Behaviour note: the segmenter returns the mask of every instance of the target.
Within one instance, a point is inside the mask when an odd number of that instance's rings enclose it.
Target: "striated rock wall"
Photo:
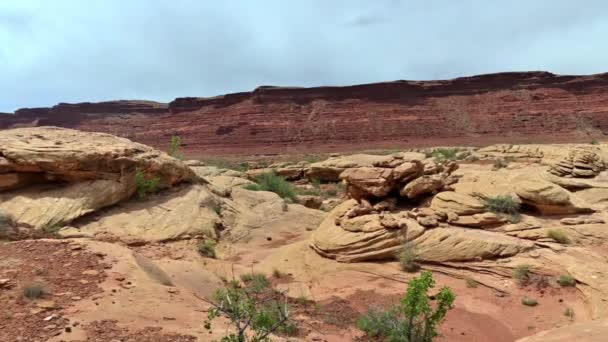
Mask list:
[[[471,144],[587,141],[608,131],[608,73],[586,76],[560,76],[545,72],[513,72],[466,77],[441,81],[400,81],[340,87],[291,88],[262,86],[251,92],[244,92],[209,98],[178,98],[167,105],[148,102],[119,101],[96,104],[59,105],[52,108],[19,110],[11,119],[0,117],[0,129],[17,124],[39,124],[64,126],[93,131],[101,131],[128,137],[136,141],[165,148],[171,135],[181,135],[186,152],[196,155],[207,154],[293,153],[297,152],[349,150],[449,144]]]

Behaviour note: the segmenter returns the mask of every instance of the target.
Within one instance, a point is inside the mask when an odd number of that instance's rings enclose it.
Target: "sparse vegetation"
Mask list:
[[[516,199],[509,195],[499,195],[492,198],[485,198],[485,206],[487,211],[498,214],[507,215],[509,221],[515,223],[521,221],[520,208],[520,203]]]
[[[171,138],[169,151],[169,155],[175,158],[182,160],[184,159],[184,155],[181,151],[181,138],[178,136],[172,136]]]
[[[197,248],[198,253],[202,256],[215,259],[217,256],[215,248],[216,246],[215,242],[211,240],[203,240],[198,243]]]
[[[566,308],[564,312],[564,316],[568,317],[571,320],[573,320],[575,315],[574,310],[571,308]]]
[[[262,278],[252,273],[244,287],[240,286],[239,282],[234,280],[224,288],[217,291],[213,297],[213,301],[208,302],[214,307],[208,313],[208,318],[204,323],[204,328],[212,330],[211,321],[220,316],[224,316],[229,319],[233,328],[232,332],[220,340],[226,342],[269,341],[268,336],[274,333],[293,335],[297,334],[297,325],[289,320],[290,310],[285,296],[281,293],[269,288],[260,289],[254,287],[255,279]]]
[[[64,225],[64,224],[60,222],[52,223],[50,222],[42,226],[41,230],[49,234],[56,234]]]
[[[477,288],[479,284],[477,281],[472,278],[468,277],[465,278],[465,283],[468,288]]]
[[[246,189],[254,191],[269,191],[273,192],[277,194],[284,199],[288,199],[295,202],[296,200],[296,193],[292,184],[285,180],[285,178],[278,175],[274,173],[266,173],[259,175],[256,179],[257,184],[250,184],[245,186]]]
[[[12,216],[7,213],[0,211],[0,239],[3,239],[8,237],[9,233],[15,225],[15,222]]]
[[[550,229],[552,230],[547,231],[547,237],[552,239],[557,242],[563,244],[567,244],[571,241],[570,240],[567,235],[563,230],[554,229]]]
[[[525,285],[529,283],[530,279],[530,266],[526,264],[522,264],[515,267],[513,271],[513,278],[521,285]]]
[[[600,144],[598,140],[596,139],[592,139],[590,143],[592,145],[598,145]]]
[[[28,283],[23,286],[22,291],[23,297],[33,300],[42,298],[49,294],[48,290],[47,289],[44,285],[37,283]]]
[[[560,276],[557,280],[558,284],[563,287],[572,287],[576,285],[576,281],[574,277],[570,275],[560,275]]]
[[[510,161],[510,159],[504,158],[506,159],[500,158],[496,159],[495,159],[493,163],[493,170],[495,170],[495,171],[500,169],[505,168],[509,165]]]
[[[136,191],[140,199],[145,199],[148,194],[153,193],[157,191],[160,180],[158,177],[150,178],[146,177],[146,176],[141,170],[137,170],[135,175]]]
[[[534,306],[538,305],[538,301],[536,299],[529,297],[525,296],[527,297],[523,297],[521,301],[523,305],[530,306]]]
[[[278,279],[283,278],[285,274],[278,269],[276,268],[274,268],[272,273],[274,278]]]
[[[386,310],[371,310],[357,321],[357,327],[371,337],[380,337],[390,341],[421,342],[431,342],[438,334],[437,329],[444,319],[446,314],[452,307],[456,296],[450,288],[444,286],[436,296],[436,304],[433,308],[430,304],[428,291],[436,285],[431,273],[427,271],[422,273],[420,277],[414,278],[409,282],[407,292],[400,305]]]
[[[415,247],[412,243],[405,243],[402,248],[398,251],[397,256],[402,270],[408,272],[414,272],[419,269],[419,265],[417,261],[418,257]]]
[[[253,272],[251,273],[244,274],[240,276],[241,280],[247,285],[247,287],[254,291],[258,292],[262,292],[270,286],[270,283],[268,279],[265,274]]]
[[[431,157],[432,157],[438,162],[444,162],[456,160],[458,155],[459,150],[455,148],[435,148],[431,153]]]

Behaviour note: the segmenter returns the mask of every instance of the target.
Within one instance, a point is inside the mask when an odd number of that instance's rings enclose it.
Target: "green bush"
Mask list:
[[[598,140],[596,139],[592,139],[590,143],[590,144],[594,145],[598,145],[600,144]]]
[[[169,151],[169,155],[175,158],[182,160],[184,159],[184,155],[181,151],[181,138],[178,136],[172,136],[171,138]]]
[[[156,177],[152,178],[147,178],[145,174],[141,170],[137,170],[135,175],[136,191],[140,199],[144,199],[148,194],[153,193],[157,191],[160,179]]]
[[[538,301],[536,299],[528,297],[523,297],[521,302],[522,302],[523,305],[530,306],[534,306],[538,305]]]
[[[575,315],[574,310],[571,308],[566,308],[564,312],[564,316],[565,316],[573,320]]]
[[[15,225],[15,221],[11,215],[2,211],[0,211],[0,239],[2,239],[7,238]]]
[[[526,264],[522,264],[515,267],[513,271],[513,278],[521,285],[527,285],[530,280],[530,266]]]
[[[210,240],[204,240],[199,242],[197,246],[197,250],[199,254],[205,257],[214,258],[218,257],[217,256],[215,248],[216,245],[214,241]]]
[[[520,210],[520,204],[516,199],[509,195],[499,195],[492,198],[485,198],[485,206],[486,210],[497,214],[518,215]]]
[[[558,279],[557,281],[559,285],[560,285],[563,287],[571,287],[576,285],[576,281],[575,278],[570,275],[561,275]]]
[[[419,265],[417,262],[418,257],[415,246],[411,243],[405,243],[401,249],[397,253],[397,257],[399,261],[402,270],[408,272],[414,272],[419,269]]]
[[[406,294],[399,305],[385,311],[377,310],[372,310],[357,321],[357,327],[371,337],[380,337],[390,341],[421,342],[431,342],[438,334],[438,327],[443,321],[448,311],[453,307],[453,303],[456,297],[452,290],[447,287],[443,287],[436,296],[436,304],[431,307],[428,291],[436,285],[431,273],[427,271],[422,273],[420,277],[414,278],[410,281]]]
[[[262,292],[270,286],[270,283],[268,279],[264,274],[252,272],[250,273],[244,274],[240,276],[241,280],[251,289],[256,292]]]
[[[495,171],[500,169],[505,168],[509,165],[509,160],[505,159],[495,159],[493,163],[493,170],[495,170]]]
[[[293,185],[287,181],[282,177],[274,173],[266,173],[259,175],[256,179],[257,184],[248,184],[243,188],[254,191],[268,191],[273,192],[277,194],[281,197],[285,199],[289,199],[295,202],[297,197]]]
[[[453,148],[435,148],[430,154],[436,161],[440,162],[444,162],[456,160],[458,159],[458,155],[459,149]]]
[[[552,229],[547,232],[547,237],[552,239],[557,242],[563,244],[568,244],[570,241],[568,237],[564,231],[562,230]]]
[[[39,299],[44,297],[48,295],[49,293],[45,286],[41,284],[37,283],[29,283],[25,285],[24,285],[22,289],[22,293],[25,298],[32,299]]]
[[[212,330],[211,321],[220,316],[225,316],[231,322],[232,332],[222,338],[221,342],[242,342],[253,341],[258,342],[269,341],[269,335],[275,333],[293,335],[297,334],[297,325],[289,320],[290,310],[287,304],[287,299],[282,293],[269,289],[261,292],[248,286],[242,288],[237,281],[232,281],[226,287],[216,291],[212,301],[207,302],[214,307],[208,311],[208,317],[203,326],[208,330]],[[251,279],[256,277],[252,275]]]

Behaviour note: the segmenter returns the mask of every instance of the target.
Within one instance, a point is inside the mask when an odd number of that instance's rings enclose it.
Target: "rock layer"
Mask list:
[[[470,143],[485,144],[500,142],[506,137],[512,142],[542,141],[551,142],[577,139],[589,142],[589,134],[600,134],[608,129],[608,110],[604,104],[608,99],[608,74],[585,76],[560,76],[545,72],[510,72],[459,78],[440,81],[401,81],[340,87],[293,88],[261,87],[253,91],[208,98],[178,98],[168,105],[150,102],[120,101],[91,104],[63,104],[50,108],[21,109],[14,115],[0,115],[0,129],[23,125],[54,125],[116,134],[159,148],[166,148],[171,135],[180,134],[187,152],[199,154],[248,153],[280,152],[287,153],[307,150],[349,150],[403,146]]]

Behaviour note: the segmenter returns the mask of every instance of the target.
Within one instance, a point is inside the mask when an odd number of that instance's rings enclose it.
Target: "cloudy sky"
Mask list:
[[[608,1],[534,0],[489,1],[459,0],[239,0],[0,0],[0,112],[12,111],[21,107],[48,106],[60,102],[75,102],[120,99],[147,99],[167,101],[184,96],[211,96],[231,92],[251,90],[260,85],[304,86],[353,84],[401,79],[419,80],[448,78],[501,71],[544,70],[562,74],[588,74],[608,71]]]

